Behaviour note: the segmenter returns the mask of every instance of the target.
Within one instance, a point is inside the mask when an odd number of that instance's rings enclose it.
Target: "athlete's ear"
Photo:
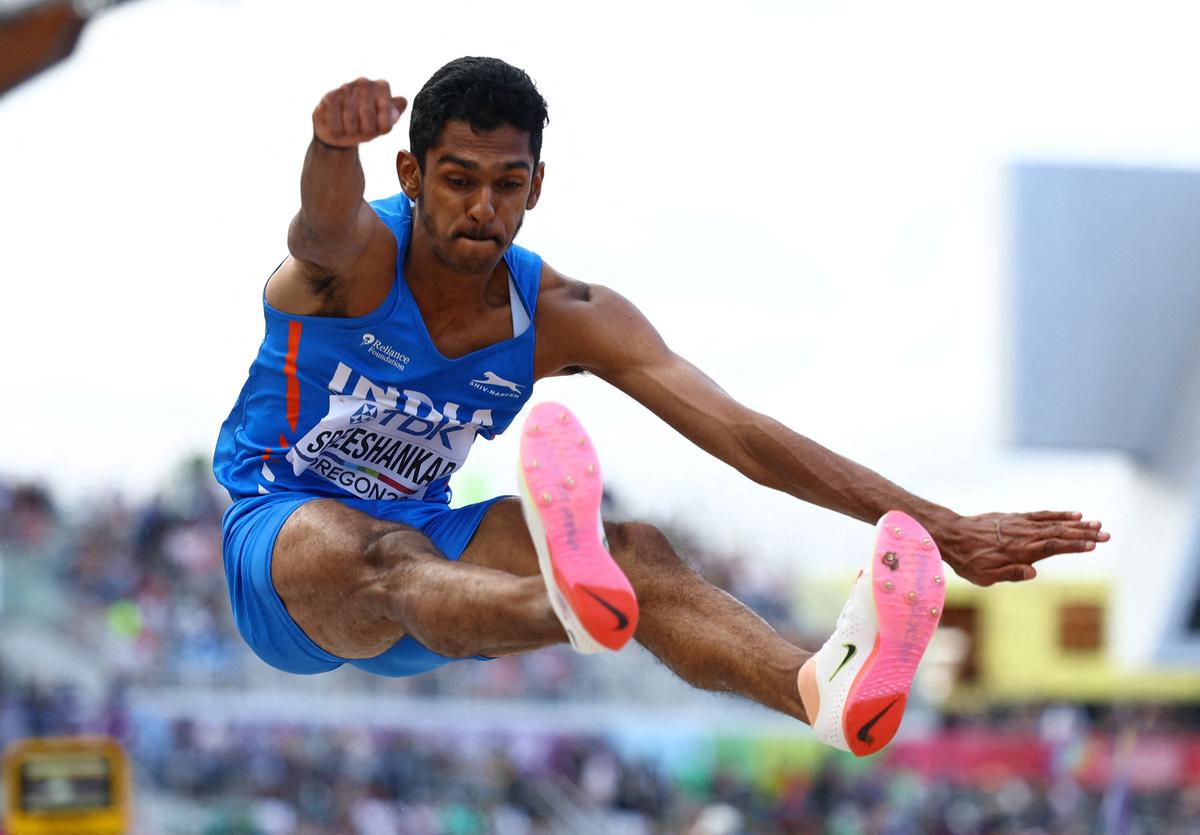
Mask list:
[[[526,210],[531,210],[536,206],[540,198],[540,194],[545,170],[545,162],[539,162],[536,171],[532,180],[530,193],[526,203]]]
[[[415,155],[402,149],[397,155],[396,165],[399,181],[404,192],[411,200],[417,200],[421,192],[421,172]]]

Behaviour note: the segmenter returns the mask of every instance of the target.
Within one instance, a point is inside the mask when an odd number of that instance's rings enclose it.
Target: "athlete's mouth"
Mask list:
[[[455,237],[477,242],[483,242],[488,241],[500,245],[500,241],[496,236],[475,234],[473,233],[458,233]]]

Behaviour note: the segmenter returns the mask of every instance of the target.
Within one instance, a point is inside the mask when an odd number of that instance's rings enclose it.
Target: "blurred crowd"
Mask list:
[[[321,729],[287,726],[236,727],[210,723],[178,722],[161,731],[168,745],[140,755],[163,787],[194,798],[224,804],[222,816],[208,832],[280,835],[343,833],[350,835],[527,835],[571,832],[712,835],[744,833],[794,833],[834,835],[989,835],[996,833],[1072,835],[1106,832],[1128,835],[1200,835],[1200,784],[1193,783],[1133,792],[1115,780],[1106,787],[1089,786],[1068,773],[1038,778],[1007,773],[998,763],[990,777],[970,780],[948,776],[931,778],[882,760],[868,767],[842,755],[821,756],[812,768],[787,767],[757,773],[732,758],[699,758],[703,765],[673,772],[660,764],[626,754],[604,736],[468,737],[448,732],[427,736],[359,729]]]
[[[134,506],[115,493],[65,507],[45,488],[31,483],[0,488],[0,547],[4,548],[6,575],[5,611],[49,620],[94,650],[111,670],[138,679],[146,677],[182,681],[199,676],[235,678],[240,659],[221,567],[220,521],[224,506],[201,462],[191,462],[162,496]],[[29,597],[22,584],[42,603],[36,611],[22,611]]]
[[[248,672],[261,665],[242,645],[232,626],[220,558],[220,517],[225,505],[202,462],[185,467],[164,497],[133,504],[115,496],[69,506],[36,484],[0,484],[0,614],[9,622],[28,618],[87,649],[104,672],[105,687],[85,698],[76,682],[23,677],[0,667],[0,741],[67,733],[104,733],[122,741],[136,764],[142,830],[157,835],[544,835],[548,833],[731,835],[738,833],[825,833],[829,835],[1085,835],[1200,835],[1200,717],[1195,709],[1142,706],[1116,710],[1047,705],[1009,707],[967,717],[939,716],[923,736],[899,741],[871,763],[831,753],[805,738],[799,759],[776,759],[770,740],[746,738],[731,746],[696,729],[696,751],[685,762],[649,756],[600,722],[594,735],[551,729],[481,733],[450,724],[435,731],[380,727],[359,714],[321,725],[281,719],[251,721],[197,711],[190,715],[160,712],[130,697],[136,689],[187,692],[195,685],[253,686]],[[563,649],[461,667],[469,673],[428,675],[390,684],[395,694],[511,698],[536,713],[545,699],[575,699],[583,681],[590,699],[603,687],[592,662]],[[711,580],[746,601],[786,635],[801,634],[792,612],[790,578],[757,574],[734,555],[709,553],[688,538],[686,527],[664,524],[671,541]]]
[[[21,685],[0,671],[0,733],[3,739],[67,733],[106,733],[121,740],[136,764],[139,802],[152,795],[161,799],[152,815],[138,802],[141,832],[169,835],[546,835],[557,833],[724,835],[781,832],[808,835],[1089,835],[1200,835],[1200,780],[1176,780],[1173,785],[1137,790],[1118,778],[1098,787],[1068,768],[1035,777],[1010,767],[1002,750],[988,772],[932,776],[902,765],[904,748],[866,763],[825,751],[806,764],[755,769],[753,743],[699,757],[686,770],[622,751],[620,741],[597,735],[497,732],[487,735],[463,733],[449,727],[437,732],[412,733],[360,725],[324,726],[274,722],[228,722],[205,717],[167,718],[137,714],[116,690],[103,704],[87,706],[70,687]],[[1168,718],[1156,708],[1094,715],[1071,707],[1080,728],[1092,735],[1114,722],[1131,727],[1170,728],[1200,744],[1196,723],[1180,712]],[[1027,706],[1020,715],[1052,735],[1061,723],[1061,707]],[[1002,712],[974,723],[996,722],[1007,736],[1026,733],[1005,728],[1010,715]]]

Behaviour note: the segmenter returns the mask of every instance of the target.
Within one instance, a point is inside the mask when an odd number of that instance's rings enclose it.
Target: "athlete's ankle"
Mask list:
[[[802,664],[797,677],[797,684],[807,720],[810,726],[815,724],[820,705],[819,690],[816,679],[815,653]]]

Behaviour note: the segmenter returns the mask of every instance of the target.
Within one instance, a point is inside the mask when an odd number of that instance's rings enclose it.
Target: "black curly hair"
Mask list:
[[[426,151],[438,142],[445,124],[451,120],[466,121],[476,133],[493,130],[506,124],[529,133],[530,150],[536,165],[540,159],[543,129],[549,121],[546,103],[531,79],[524,71],[496,58],[482,57],[463,57],[450,62],[433,74],[413,100],[410,124],[410,149],[423,173]]]

